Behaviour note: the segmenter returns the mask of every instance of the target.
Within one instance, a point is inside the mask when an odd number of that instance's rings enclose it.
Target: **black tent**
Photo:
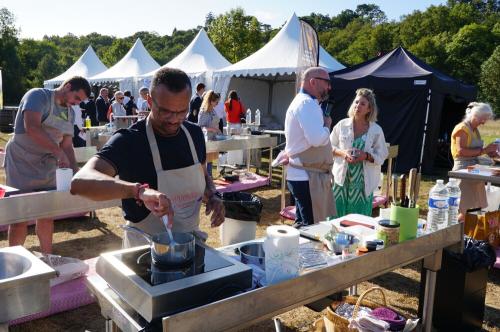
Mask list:
[[[449,138],[454,125],[461,120],[465,112],[466,105],[476,97],[476,88],[462,83],[432,68],[402,47],[398,47],[389,53],[352,67],[331,73],[332,89],[329,102],[333,103],[332,116],[334,124],[347,116],[348,109],[354,98],[356,88],[369,88],[375,91],[379,111],[378,122],[383,129],[387,142],[399,145],[399,153],[395,167],[396,172],[407,172],[410,168],[421,166],[423,172],[430,173],[435,166],[450,167]]]

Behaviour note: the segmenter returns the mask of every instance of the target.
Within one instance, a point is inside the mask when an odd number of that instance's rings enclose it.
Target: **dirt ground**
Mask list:
[[[123,222],[120,209],[112,208],[97,211],[97,219],[91,219],[86,217],[63,220],[56,222],[54,238],[54,252],[60,255],[85,259],[97,256],[102,252],[120,249],[122,232],[119,225]],[[418,264],[412,264],[389,273],[359,285],[358,289],[361,291],[375,285],[383,287],[386,292],[389,304],[396,309],[411,315],[416,315],[418,304],[418,296],[420,276],[420,270]],[[81,308],[42,319],[12,327],[11,332],[24,331],[50,332],[55,331],[104,331],[104,320],[101,315],[98,304],[92,304]],[[483,329],[489,331],[500,331],[500,270],[490,270],[487,288],[485,316]],[[258,227],[257,236],[263,236],[267,225],[281,223],[278,213],[280,205],[280,191],[275,188],[267,187],[263,189],[252,191],[262,199],[264,206],[261,223]],[[323,314],[315,312],[305,307],[300,307],[278,316],[284,326],[284,331],[309,331],[312,327],[312,323]],[[220,246],[218,230],[210,228],[207,218],[202,211],[202,229],[209,233],[208,244],[214,247]],[[274,324],[270,319],[258,324],[244,330],[246,331],[274,331]],[[39,250],[38,241],[34,233],[34,228],[30,227],[26,247],[31,250]],[[6,232],[1,232],[0,237],[0,247],[7,247]]]

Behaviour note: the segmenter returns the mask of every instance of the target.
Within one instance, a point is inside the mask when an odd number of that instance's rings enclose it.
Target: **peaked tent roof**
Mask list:
[[[108,69],[101,61],[96,54],[91,45],[89,45],[85,52],[81,56],[76,62],[63,73],[58,76],[48,80],[44,81],[44,85],[53,84],[59,84],[68,78],[75,76],[82,76],[88,78],[98,74]]]
[[[382,79],[408,79],[409,83],[414,86],[422,85],[424,87],[426,86],[455,95],[475,96],[476,88],[473,86],[465,84],[455,79],[440,72],[421,60],[404,48],[400,46],[385,55],[377,57],[357,65],[337,71],[331,74],[334,80],[334,87],[342,89],[349,89],[350,85],[345,81],[350,81],[357,85],[360,83],[354,83],[355,80],[375,78]],[[399,86],[402,90],[408,87],[399,80],[380,80],[379,85],[382,89],[384,84],[389,85],[393,88]],[[428,79],[430,85],[423,81],[419,82],[414,78]]]
[[[296,72],[300,37],[300,26],[298,17],[294,13],[276,36],[258,51],[244,59],[230,66],[217,71],[216,74],[222,76],[249,76],[285,74],[292,74]],[[329,71],[333,71],[346,68],[330,55],[320,46],[320,65]]]
[[[180,69],[187,73],[189,75],[196,75],[208,71],[212,71],[229,66],[231,63],[224,58],[210,40],[204,29],[202,28],[188,46],[177,56],[162,67],[168,67]],[[153,76],[156,70],[144,75],[147,76]]]
[[[90,81],[95,82],[115,81],[127,78],[131,78],[143,75],[160,67],[158,63],[154,60],[145,48],[139,37],[126,55],[118,62],[113,66],[104,72],[101,73],[90,78]]]

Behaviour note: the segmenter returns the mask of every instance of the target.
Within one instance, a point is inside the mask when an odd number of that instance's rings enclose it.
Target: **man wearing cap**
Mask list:
[[[206,239],[206,234],[199,230],[199,218],[201,203],[205,202],[207,215],[212,211],[211,222],[212,227],[219,226],[224,220],[224,208],[220,199],[215,194],[214,184],[206,169],[206,150],[204,136],[199,126],[184,120],[188,112],[191,93],[191,83],[189,77],[181,70],[170,68],[161,68],[155,73],[151,85],[151,112],[145,121],[139,121],[128,128],[118,130],[97,155],[91,158],[74,177],[71,186],[71,192],[95,200],[122,199],[122,207],[126,222],[150,234],[165,232],[165,227],[160,217],[167,215],[173,231],[182,232],[191,232],[200,239]],[[126,231],[123,244],[125,248],[146,243],[142,236]]]
[[[5,168],[7,185],[19,189],[24,192],[29,192],[56,187],[55,173],[57,167],[65,168],[69,167],[76,171],[77,165],[74,153],[72,139],[74,132],[74,112],[71,106],[78,105],[90,95],[90,85],[85,78],[75,76],[63,82],[61,86],[55,90],[42,88],[31,89],[25,94],[20,102],[14,125],[14,134],[6,145]],[[53,219],[38,219],[36,226],[36,232],[40,241],[40,245],[42,253],[51,253],[52,249]],[[27,234],[27,221],[10,225],[8,237],[10,246],[23,245]]]

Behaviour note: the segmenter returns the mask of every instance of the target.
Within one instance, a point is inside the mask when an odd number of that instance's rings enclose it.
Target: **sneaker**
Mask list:
[[[297,229],[299,229],[303,226],[305,226],[300,222],[296,222],[291,226]]]

